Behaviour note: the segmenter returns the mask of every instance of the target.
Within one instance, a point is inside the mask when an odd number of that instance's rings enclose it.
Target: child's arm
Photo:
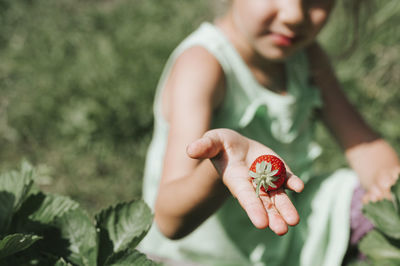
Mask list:
[[[283,234],[287,232],[287,226],[297,224],[299,218],[297,212],[284,192],[276,195],[276,203],[263,196],[265,202],[269,200],[267,211],[257,196],[248,178],[248,168],[250,164],[247,160],[247,153],[242,149],[251,142],[236,133],[230,140],[238,140],[243,146],[238,146],[233,155],[240,152],[245,153],[241,160],[236,160],[234,165],[225,169],[238,168],[238,172],[231,171],[233,176],[242,173],[235,181],[231,181],[218,173],[210,160],[193,160],[186,154],[186,149],[189,144],[203,136],[205,132],[209,130],[213,112],[217,109],[223,98],[224,77],[222,69],[216,59],[203,48],[195,47],[186,51],[178,58],[166,83],[165,92],[162,96],[163,102],[163,113],[170,125],[170,129],[165,157],[164,166],[155,208],[155,219],[159,229],[169,238],[181,238],[192,231],[220,207],[226,198],[230,195],[229,191],[238,199],[256,227],[261,228],[269,227],[278,234]],[[209,157],[209,153],[200,150],[204,147],[198,143],[188,150],[193,157]],[[213,143],[216,147],[211,146],[205,150],[224,152],[224,148],[220,145],[224,140],[225,134],[220,134],[223,138]],[[271,151],[264,146],[258,144],[259,152]],[[276,208],[283,209],[280,214]],[[200,140],[200,144],[208,144]],[[242,164],[240,168],[236,166]]]
[[[321,92],[324,105],[322,109],[322,118],[330,130],[344,150],[347,158],[351,167],[355,170],[359,177],[362,185],[367,191],[367,195],[366,200],[377,200],[385,197],[390,198],[390,186],[394,184],[400,172],[400,166],[398,156],[391,146],[377,135],[365,122],[355,108],[349,103],[341,89],[338,81],[330,64],[327,56],[321,48],[316,44],[312,44],[308,50],[308,54],[310,61],[310,66],[313,80]]]

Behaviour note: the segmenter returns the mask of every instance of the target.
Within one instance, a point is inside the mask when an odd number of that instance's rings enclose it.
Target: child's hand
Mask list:
[[[367,203],[370,201],[375,202],[384,199],[391,199],[392,195],[391,194],[391,187],[395,184],[397,180],[400,176],[400,166],[399,166],[394,169],[388,170],[387,170],[376,175],[373,185],[368,188],[366,193],[363,198],[363,203]]]
[[[256,227],[261,229],[269,226],[272,231],[279,235],[285,234],[288,230],[288,225],[291,226],[298,224],[300,218],[295,207],[283,189],[286,188],[300,193],[304,187],[304,183],[296,176],[291,172],[289,167],[285,164],[287,171],[287,180],[283,187],[267,193],[260,191],[260,197],[257,196],[249,175],[249,167],[256,157],[263,154],[272,154],[278,156],[272,150],[256,141],[247,138],[232,130],[224,129],[215,129],[207,132],[202,138],[197,140],[188,146],[187,153],[191,158],[200,159],[210,158],[222,178],[223,182],[231,192],[233,196],[237,198],[242,207],[246,212],[252,222]]]

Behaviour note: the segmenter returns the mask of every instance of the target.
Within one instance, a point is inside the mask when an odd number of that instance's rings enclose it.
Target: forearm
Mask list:
[[[155,207],[155,220],[161,232],[169,238],[176,239],[183,237],[191,232],[219,208],[224,201],[230,194],[228,190],[223,183],[217,172],[209,160],[204,160],[198,165],[190,175],[184,177],[161,183]]]
[[[355,171],[359,177],[362,185],[365,189],[367,189],[376,182],[375,178],[386,174],[390,175],[393,169],[398,169],[399,165],[400,165],[398,156],[396,152],[387,142],[380,138],[376,138],[378,139],[372,141],[359,144],[346,150],[346,156],[350,165]]]
[[[348,100],[339,83],[330,64],[329,59],[325,53],[317,44],[313,44],[307,49],[310,62],[310,70],[312,74],[312,79],[321,92],[323,103],[320,114],[327,127],[343,149],[350,165],[357,174],[363,187],[368,190],[374,184],[376,184],[377,178],[387,175],[392,175],[390,172],[398,167],[399,163],[397,155],[391,146],[377,135],[364,120],[361,115]]]

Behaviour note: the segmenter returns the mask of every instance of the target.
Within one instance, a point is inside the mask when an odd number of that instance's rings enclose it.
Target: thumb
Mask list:
[[[189,157],[193,158],[194,159],[204,159],[216,157],[223,149],[224,147],[222,139],[220,137],[217,132],[213,131],[209,131],[201,138],[196,140],[190,144],[188,146],[186,151]]]

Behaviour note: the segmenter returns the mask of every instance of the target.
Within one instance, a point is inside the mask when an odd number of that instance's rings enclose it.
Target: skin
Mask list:
[[[284,187],[273,192],[264,193],[258,198],[248,176],[248,169],[254,159],[261,154],[276,154],[270,149],[229,129],[210,129],[213,114],[222,103],[225,93],[225,79],[223,71],[217,60],[202,47],[192,47],[184,52],[176,61],[166,82],[162,97],[162,112],[170,127],[161,181],[155,207],[155,220],[161,232],[172,240],[186,236],[216,211],[231,194],[236,198],[247,214],[255,227],[263,229],[268,227],[279,236],[285,234],[290,226],[295,226],[301,220],[296,209],[285,192],[285,188],[300,193],[305,185],[290,169],[285,162],[288,172],[288,180]],[[391,147],[370,129],[344,95],[329,63],[328,57],[315,41],[315,37],[325,24],[333,6],[333,0],[234,0],[226,14],[214,22],[232,43],[247,64],[257,80],[268,89],[285,94],[285,80],[284,61],[297,50],[306,49],[310,64],[310,69],[314,83],[321,91],[324,107],[319,114],[342,148],[351,166],[359,176],[361,183],[369,192],[364,200],[375,200],[389,196],[389,188],[396,180],[396,173],[400,173],[398,157]]]

